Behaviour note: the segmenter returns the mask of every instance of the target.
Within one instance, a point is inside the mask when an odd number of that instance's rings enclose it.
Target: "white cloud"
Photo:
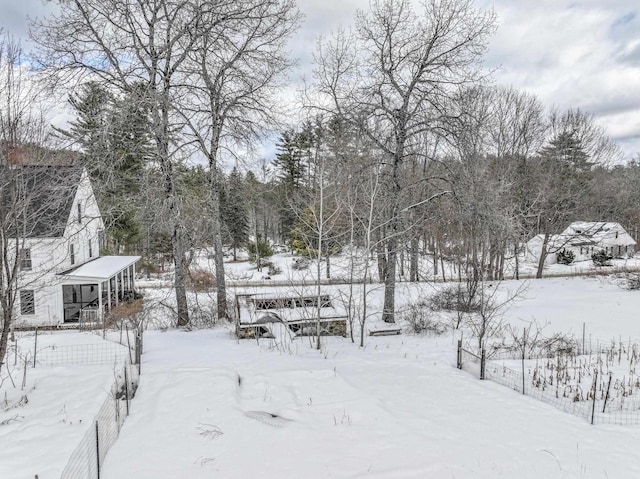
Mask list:
[[[491,43],[486,60],[489,67],[501,66],[494,76],[496,82],[528,91],[539,96],[545,105],[562,108],[577,107],[594,114],[597,120],[622,147],[628,158],[640,150],[640,35],[640,15],[631,8],[628,1],[616,0],[603,1],[589,0],[574,2],[563,0],[536,1],[482,0],[478,5],[493,6],[499,18],[499,28]]]
[[[491,40],[485,63],[488,68],[500,67],[494,74],[495,83],[510,85],[537,95],[547,105],[562,108],[579,107],[593,114],[630,157],[640,150],[640,4],[625,0],[476,0],[476,8],[494,8],[498,16],[498,30]],[[300,59],[300,69],[290,75],[295,85],[284,96],[291,97],[302,76],[311,77],[312,70],[311,61],[317,35],[322,34],[328,35],[340,25],[347,27],[352,24],[356,9],[368,9],[369,0],[298,0],[299,7],[306,15],[302,28],[290,44],[291,52]],[[0,24],[22,38],[26,38],[27,26],[26,14],[41,17],[54,3],[37,0],[0,0]]]

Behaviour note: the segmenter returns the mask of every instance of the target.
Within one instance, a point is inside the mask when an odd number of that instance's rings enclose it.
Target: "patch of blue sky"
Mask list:
[[[638,29],[640,26],[640,18],[637,11],[633,10],[616,17],[614,21],[611,24],[609,31],[610,35],[615,39],[626,39],[630,37],[636,37],[638,33]]]

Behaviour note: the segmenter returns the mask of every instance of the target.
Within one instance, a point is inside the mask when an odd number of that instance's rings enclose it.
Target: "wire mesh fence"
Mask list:
[[[94,366],[99,365],[109,365],[117,367],[125,362],[135,363],[136,345],[135,343],[137,332],[127,330],[125,334],[111,338],[105,337],[106,341],[98,342],[89,342],[85,344],[44,344],[36,329],[34,336],[9,342],[4,362],[9,366],[30,367],[80,365]]]
[[[640,425],[640,377],[635,375],[635,363],[638,346],[627,342],[626,347],[620,342],[600,342],[591,344],[601,348],[597,353],[594,347],[580,349],[570,354],[565,351],[552,354],[548,352],[538,358],[533,358],[520,352],[520,358],[513,352],[501,352],[488,359],[485,349],[478,354],[463,347],[462,342],[458,343],[458,367],[483,379],[487,379],[551,405],[565,412],[582,418],[593,424]],[[625,353],[629,363],[620,369]]]
[[[99,479],[101,467],[108,451],[117,440],[122,426],[129,413],[130,401],[133,397],[139,382],[139,369],[137,365],[126,362],[116,378],[107,397],[93,420],[92,425],[87,431],[71,456],[61,475],[61,479]]]
[[[40,366],[81,365],[99,365],[120,364],[130,359],[129,354],[130,352],[127,347],[114,343],[106,343],[102,344],[88,344],[76,345],[50,346],[39,349],[34,354],[34,365]]]
[[[61,479],[100,479],[100,469],[108,451],[118,438],[122,426],[129,413],[131,400],[134,396],[138,386],[141,369],[141,358],[143,347],[143,337],[141,327],[132,330],[124,329],[109,336],[103,331],[100,336],[107,341],[95,340],[86,344],[54,344],[60,339],[53,335],[38,337],[38,333],[21,338],[19,341],[15,338],[11,340],[5,359],[6,366],[24,370],[25,379],[27,369],[72,365],[94,366],[99,365],[111,366],[114,372],[114,380],[105,399],[61,473]]]

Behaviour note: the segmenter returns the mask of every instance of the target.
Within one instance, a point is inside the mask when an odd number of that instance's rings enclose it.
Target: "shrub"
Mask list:
[[[137,269],[147,275],[152,274],[158,274],[162,272],[161,266],[156,262],[149,258],[144,258],[137,264]]]
[[[556,254],[557,263],[567,265],[571,264],[575,260],[575,256],[574,252],[570,250],[563,249]]]
[[[256,242],[252,242],[248,243],[247,247],[249,254],[249,261],[256,262],[256,257],[265,258],[273,256],[273,251],[271,247],[267,241],[261,240],[259,239],[256,246]]]
[[[273,263],[271,261],[268,265],[268,275],[272,276],[277,274],[281,274],[282,273],[282,269]]]
[[[590,256],[595,266],[610,266],[613,256],[604,250],[599,251],[595,252]]]
[[[622,287],[629,290],[640,290],[640,273],[627,271],[620,276],[623,280],[621,286]]]
[[[215,276],[212,272],[204,270],[196,269],[192,271],[188,271],[187,283],[193,290],[198,291],[207,291],[212,289],[216,287],[216,280]]]
[[[217,310],[215,301],[208,304],[198,304],[190,308],[188,329],[201,329],[210,328],[218,324]]]
[[[479,299],[472,297],[463,283],[459,283],[455,285],[441,290],[430,298],[428,304],[430,309],[436,311],[440,310],[449,311],[456,311],[468,313],[476,312],[480,311],[482,305]]]
[[[117,322],[122,320],[129,319],[143,312],[143,299],[136,299],[136,300],[128,302],[121,303],[121,304],[111,309],[108,314],[107,321],[108,323],[113,322]]]
[[[301,239],[293,239],[290,243],[290,248],[293,253],[297,255],[309,257],[318,257],[318,250],[313,248],[305,241]]]
[[[292,265],[292,269],[297,270],[303,270],[308,269],[310,263],[308,258],[304,257],[299,257],[301,258],[294,258],[293,261]]]
[[[402,313],[402,318],[406,323],[408,331],[417,335],[427,334],[440,335],[446,332],[447,328],[446,324],[439,320],[433,312],[427,306],[424,302],[420,302],[410,304],[407,309]]]

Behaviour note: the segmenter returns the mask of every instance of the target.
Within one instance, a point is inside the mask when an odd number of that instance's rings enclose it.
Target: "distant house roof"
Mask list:
[[[10,146],[0,143],[0,156],[6,157],[7,162],[12,165],[19,166],[72,166],[77,165],[80,156],[79,152],[67,150],[54,150],[33,145],[17,146]]]
[[[570,224],[561,235],[563,236],[576,238],[581,237],[585,244],[598,244],[604,240],[610,239],[618,233],[626,233],[626,231],[618,222],[594,222],[578,221]],[[625,244],[635,244],[635,241],[629,237]]]
[[[0,194],[2,198],[3,212],[0,221],[4,222],[11,234],[21,238],[35,238],[58,237],[62,236],[66,227],[79,183],[83,173],[83,168],[74,166],[11,166],[5,165],[0,167]]]

